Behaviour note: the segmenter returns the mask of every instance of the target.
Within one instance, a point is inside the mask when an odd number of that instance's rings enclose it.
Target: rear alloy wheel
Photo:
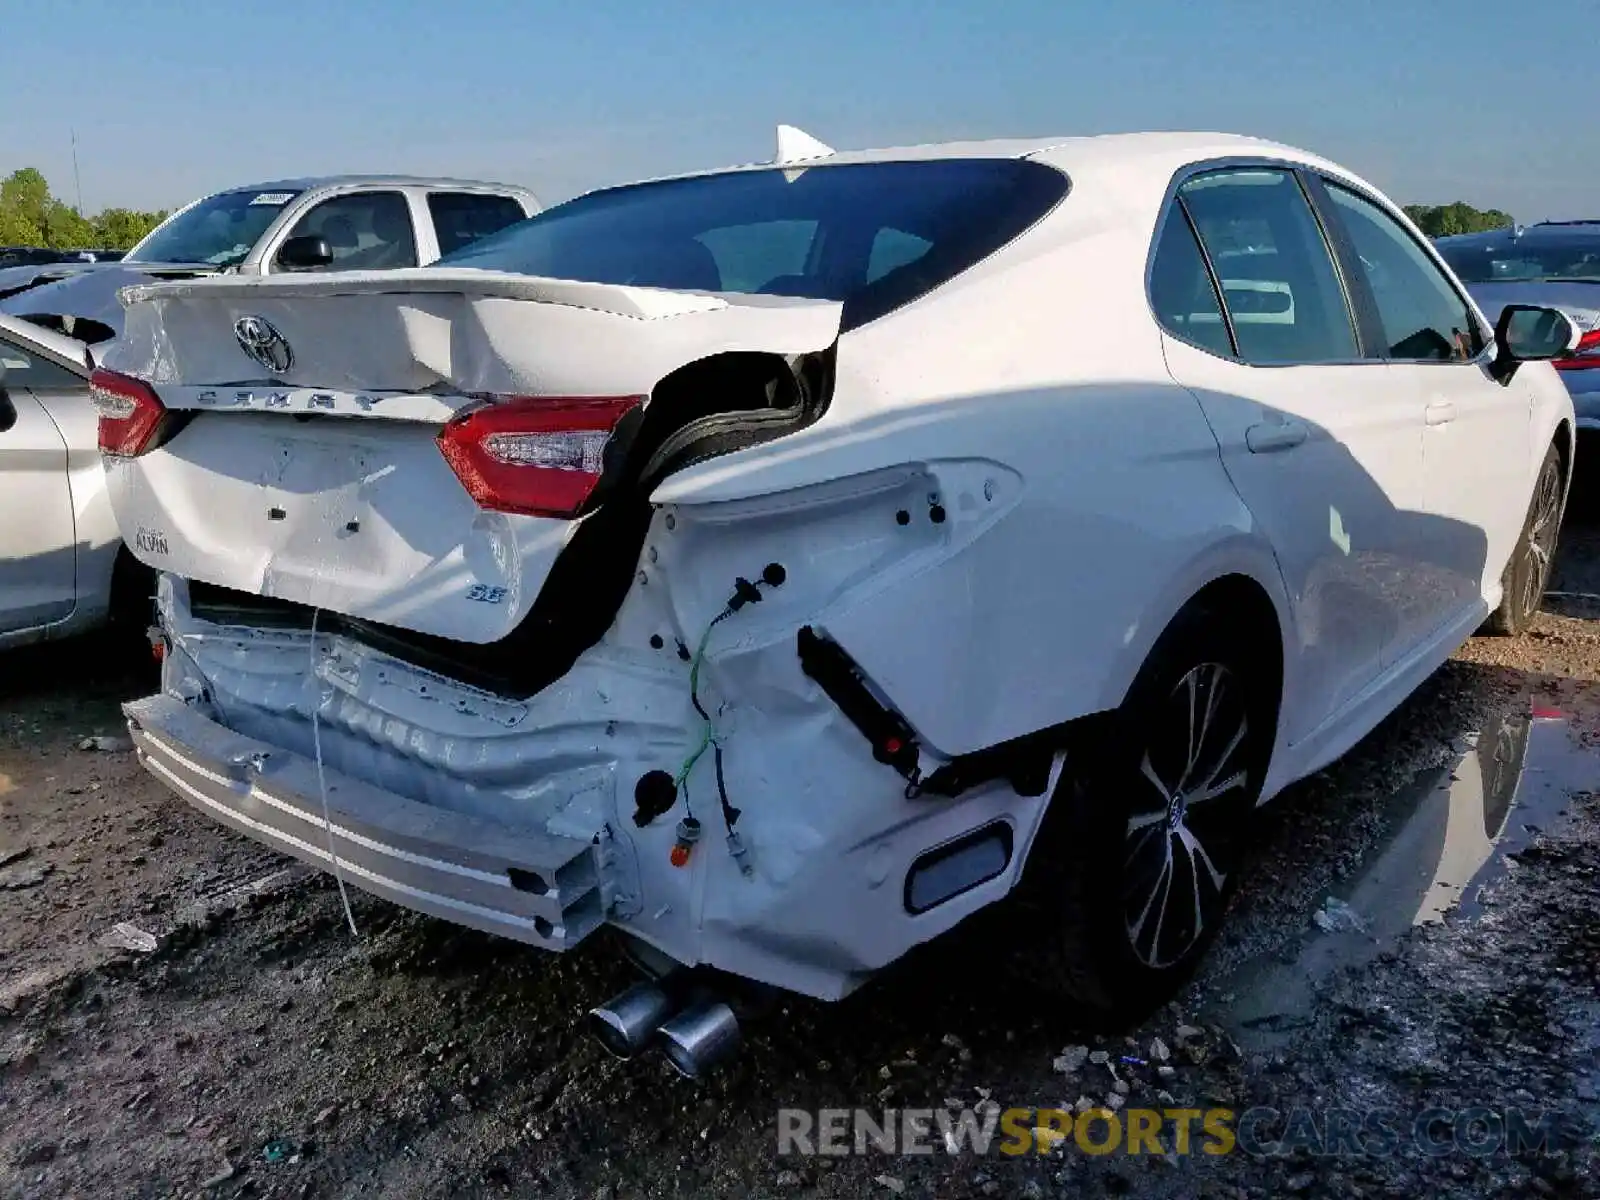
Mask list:
[[[1225,914],[1240,868],[1247,830],[1270,752],[1272,711],[1248,656],[1232,637],[1206,631],[1200,619],[1187,620],[1163,638],[1108,735],[1069,759],[1038,844],[1031,853],[1025,902],[1055,917],[1060,933],[1046,955],[1051,983],[1086,1008],[1094,1023],[1129,1024],[1168,999],[1199,961]]]
[[[1548,450],[1540,469],[1525,525],[1502,577],[1502,597],[1500,605],[1489,618],[1487,631],[1506,636],[1519,636],[1526,631],[1541,608],[1557,547],[1564,500],[1564,484],[1561,455],[1553,444]]]
[[[1242,684],[1224,664],[1209,662],[1192,667],[1166,700],[1166,711],[1147,731],[1140,769],[1142,784],[1130,796],[1125,826],[1122,900],[1125,935],[1135,959],[1151,970],[1162,971],[1181,963],[1220,916],[1235,864],[1233,826],[1238,815],[1227,802],[1244,796],[1250,778],[1243,759],[1250,726]]]

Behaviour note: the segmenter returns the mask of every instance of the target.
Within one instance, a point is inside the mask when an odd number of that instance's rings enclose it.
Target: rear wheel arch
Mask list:
[[[1231,550],[1222,563],[1212,562],[1212,570],[1204,570],[1177,591],[1163,620],[1158,616],[1146,623],[1159,626],[1159,631],[1126,666],[1124,680],[1108,700],[1107,708],[1119,707],[1126,702],[1138,678],[1177,630],[1201,619],[1215,624],[1226,632],[1239,636],[1260,655],[1254,664],[1264,673],[1264,682],[1275,698],[1271,716],[1275,724],[1280,714],[1287,673],[1286,653],[1291,640],[1291,616],[1286,598],[1274,588],[1276,575],[1267,574],[1272,583],[1262,581],[1269,565],[1248,560]]]
[[[1150,961],[1148,970],[1130,962],[1118,938],[1122,865],[1124,807],[1141,773],[1133,767],[1148,727],[1143,718],[1156,715],[1174,680],[1212,669],[1220,678],[1242,668],[1247,687],[1236,746],[1248,727],[1259,731],[1245,740],[1236,763],[1251,763],[1252,784],[1240,770],[1237,796],[1225,818],[1234,840],[1244,837],[1249,813],[1270,768],[1282,693],[1284,643],[1278,608],[1265,586],[1247,574],[1226,574],[1210,580],[1181,606],[1154,641],[1123,705],[1086,725],[1029,846],[1019,882],[1019,901],[1055,932],[1037,955],[1045,986],[1083,1004],[1090,1023],[1124,1021],[1168,998],[1203,953],[1226,907],[1239,866],[1221,857],[1226,881],[1216,887],[1205,922],[1200,920],[1201,884],[1194,882],[1197,938],[1173,962]],[[1199,790],[1190,801],[1170,801],[1191,807],[1207,800]],[[1145,751],[1144,776],[1153,779],[1150,753]]]
[[[1231,573],[1213,578],[1182,603],[1151,644],[1127,691],[1130,696],[1138,681],[1163,655],[1169,654],[1198,627],[1220,631],[1229,642],[1250,650],[1249,665],[1265,699],[1260,717],[1276,738],[1284,685],[1284,631],[1278,608],[1265,586],[1249,574]],[[1075,747],[1091,746],[1113,729],[1120,709],[1112,709],[1071,723],[1073,735],[1066,739],[1069,756]],[[1031,837],[1024,852],[1024,870],[1040,839]],[[1039,823],[1049,820],[1056,798],[1048,799]],[[1270,637],[1260,637],[1262,630],[1270,631]]]

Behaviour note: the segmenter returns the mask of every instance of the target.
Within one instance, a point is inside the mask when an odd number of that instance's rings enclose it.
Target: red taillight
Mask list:
[[[1583,335],[1574,351],[1570,354],[1553,360],[1553,365],[1560,370],[1579,370],[1600,368],[1600,327]]]
[[[509,397],[456,416],[437,437],[441,452],[470,495],[484,509],[537,516],[570,518],[580,511],[602,476],[605,446],[622,418],[645,400],[640,396],[589,398]]]
[[[129,457],[136,456],[147,450],[159,429],[167,411],[150,386],[137,378],[100,368],[92,373],[90,380],[91,399],[99,415],[99,446],[103,454]]]

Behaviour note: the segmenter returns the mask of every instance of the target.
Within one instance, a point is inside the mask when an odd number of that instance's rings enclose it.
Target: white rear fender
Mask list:
[[[1242,569],[1236,550],[1251,533],[1249,517],[1222,468],[1214,437],[1190,394],[1161,383],[1096,384],[971,397],[886,413],[847,401],[842,381],[829,420],[783,439],[688,469],[664,482],[652,496],[683,530],[719,528],[747,576],[771,559],[785,565],[796,596],[810,587],[806,620],[838,641],[930,747],[944,755],[966,754],[1116,706],[1172,613],[1216,574]],[[804,503],[852,480],[890,479],[897,472],[915,484],[850,500],[853,536],[831,529],[826,507]],[[670,584],[725,591],[733,577],[698,560]],[[926,548],[872,564],[855,551],[876,543]],[[1247,574],[1273,579],[1271,561],[1251,558]],[[797,600],[777,597],[759,619],[777,622],[779,609]],[[648,544],[666,552],[659,522]],[[852,571],[867,573],[846,587],[840,583]],[[944,458],[955,445],[971,457]]]

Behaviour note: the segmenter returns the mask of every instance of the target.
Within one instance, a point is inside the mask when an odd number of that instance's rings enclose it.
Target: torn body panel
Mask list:
[[[420,809],[497,828],[506,860],[544,861],[551,838],[592,849],[604,919],[683,964],[705,964],[826,999],[845,995],[869,974],[1011,889],[1046,796],[1021,796],[1004,781],[985,781],[955,801],[907,798],[904,778],[875,758],[857,728],[801,668],[797,630],[859,603],[893,603],[895,585],[962,553],[1005,516],[1016,494],[997,494],[987,521],[967,527],[898,524],[894,517],[941,477],[976,471],[1004,478],[998,464],[957,461],[910,466],[783,497],[656,510],[635,585],[609,631],[562,677],[531,697],[508,699],[417,667],[343,634],[223,623],[195,616],[189,583],[164,575],[159,614],[168,641],[162,692],[218,729],[304,764],[314,758],[311,715],[316,710],[326,770]],[[733,854],[709,753],[694,766],[670,809],[639,826],[633,788],[649,771],[679,772],[707,731],[691,697],[689,648],[698,647],[740,578],[760,578],[769,562],[783,565],[783,582],[716,625],[698,669],[698,699],[710,715],[742,855]],[[906,906],[908,874],[920,855],[998,820],[1010,829],[1001,870],[953,885],[949,898],[914,915]],[[524,928],[526,912],[484,904],[485,882],[473,875],[458,899],[492,914],[461,920],[555,949],[583,936],[583,915]],[[447,871],[418,885],[410,871],[371,863],[372,846],[358,885],[448,917]],[[707,831],[683,868],[671,863],[678,821],[692,813]],[[333,792],[335,823],[382,847],[402,839],[346,811]],[[435,845],[429,858],[481,871],[481,847]],[[256,822],[252,835],[314,862],[323,840],[297,846]],[[526,907],[526,899],[497,884],[489,897]],[[176,789],[217,816],[217,804],[174,782]],[[166,752],[195,758],[174,730]],[[150,722],[136,705],[129,712],[136,725]]]

